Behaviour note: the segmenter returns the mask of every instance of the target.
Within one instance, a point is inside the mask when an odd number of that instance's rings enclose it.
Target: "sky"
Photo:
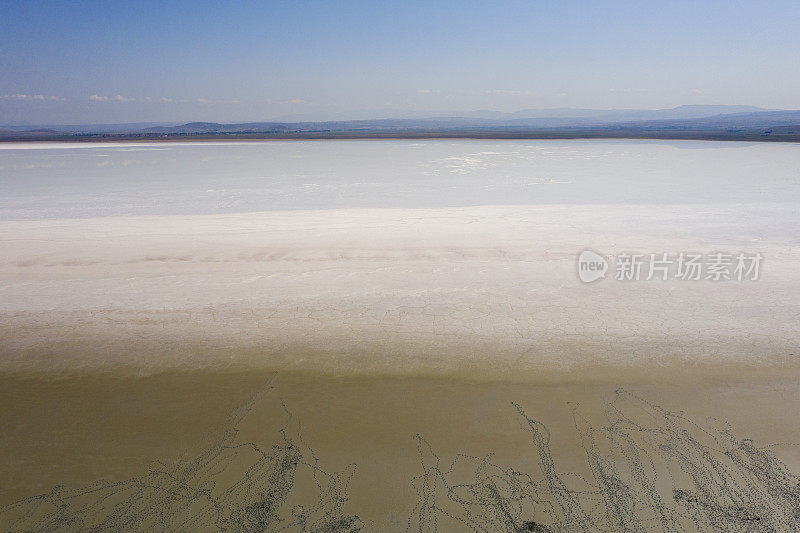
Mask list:
[[[539,0],[495,2],[445,1],[274,1],[246,2],[142,0],[135,2],[0,0],[0,123],[65,124],[148,122],[299,120],[429,116],[488,109],[502,111],[556,108],[667,108],[688,104],[736,104],[778,109],[800,109],[800,1],[549,1]]]

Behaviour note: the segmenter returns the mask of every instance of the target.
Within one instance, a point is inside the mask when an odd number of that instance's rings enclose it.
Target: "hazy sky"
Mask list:
[[[73,123],[210,120],[235,121],[281,118],[361,118],[420,115],[486,109],[509,111],[530,108],[573,107],[602,108],[663,108],[686,104],[748,104],[771,108],[800,108],[800,1],[665,1],[561,1],[490,2],[446,1],[297,2],[149,1],[124,2],[0,0],[0,122]]]

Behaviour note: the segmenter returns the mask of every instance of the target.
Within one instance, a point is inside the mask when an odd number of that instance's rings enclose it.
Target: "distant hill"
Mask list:
[[[699,118],[717,115],[768,111],[764,109],[752,106],[710,105],[684,105],[669,109],[645,110],[606,110],[559,108],[539,110],[533,109],[523,110],[511,113],[505,113],[494,111],[478,111],[462,114],[463,117],[496,120],[535,119],[567,119],[606,123],[628,121],[662,120]]]
[[[122,127],[68,130],[63,127],[8,127],[0,130],[0,140],[54,140],[204,138],[232,137],[247,138],[327,138],[414,137],[543,138],[644,138],[800,141],[800,111],[771,111],[745,106],[682,106],[666,110],[555,110],[523,111],[491,117],[487,116],[383,119],[310,122],[259,122],[237,123],[194,122],[178,125],[151,125],[147,127]],[[525,116],[534,114],[548,115],[553,116]]]
[[[135,123],[94,124],[61,125],[45,124],[22,124],[16,123],[0,124],[0,130],[13,131],[30,131],[44,129],[52,130],[57,132],[74,133],[100,133],[129,132],[156,126],[172,126],[177,124],[173,122],[139,122]]]
[[[284,132],[290,129],[287,125],[269,122],[257,123],[227,124],[204,122],[194,122],[176,126],[160,126],[135,130],[141,133],[184,133],[267,133]]]

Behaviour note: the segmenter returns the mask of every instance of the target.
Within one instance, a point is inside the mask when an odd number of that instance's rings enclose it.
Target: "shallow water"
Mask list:
[[[283,141],[228,143],[90,144],[8,144],[0,147],[0,219],[31,219],[127,215],[212,214],[262,211],[367,208],[431,208],[488,205],[595,204],[704,204],[797,203],[800,199],[797,145],[784,143],[743,143],[696,141],[564,141],[464,140],[396,141],[370,140],[366,141]]]

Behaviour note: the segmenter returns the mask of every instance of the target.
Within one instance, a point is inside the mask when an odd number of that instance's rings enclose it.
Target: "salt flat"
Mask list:
[[[168,368],[235,367],[403,374],[468,374],[498,378],[607,365],[641,371],[649,368],[743,364],[755,372],[780,372],[796,364],[800,252],[791,236],[781,237],[775,226],[793,221],[793,208],[774,204],[741,206],[699,205],[490,206],[429,209],[360,209],[211,215],[8,221],[0,223],[2,370],[102,367],[151,371]],[[765,257],[758,281],[667,280],[616,281],[613,270],[604,280],[586,285],[576,277],[576,256],[586,247],[606,253],[712,251],[760,253]]]
[[[63,502],[70,502],[71,518],[87,524],[119,519],[146,531],[146,519],[167,509],[145,498],[176,478],[159,474],[211,459],[211,471],[180,470],[190,486],[219,492],[217,502],[250,509],[270,475],[238,477],[254,457],[229,453],[256,442],[265,451],[296,443],[319,476],[292,484],[282,517],[319,500],[319,479],[327,479],[345,510],[376,531],[459,530],[464,510],[445,488],[449,482],[473,499],[490,472],[503,509],[525,492],[538,507],[519,512],[518,523],[533,517],[554,527],[578,511],[596,526],[573,530],[612,529],[613,516],[597,505],[598,498],[627,496],[614,479],[631,486],[632,520],[654,525],[653,515],[668,513],[685,530],[709,530],[756,516],[780,529],[797,521],[794,510],[800,429],[797,424],[800,298],[800,154],[793,145],[684,142],[351,141],[343,142],[202,143],[0,146],[0,457],[0,524],[30,529],[64,516]],[[673,263],[666,279],[617,280],[617,269],[625,254],[701,253],[706,269],[698,281],[679,280]],[[714,252],[763,257],[756,279],[706,280]],[[583,283],[576,260],[587,249],[610,261],[605,279]],[[103,505],[121,487],[135,487],[131,517]],[[687,508],[687,490],[703,491],[704,513]],[[576,500],[559,511],[546,502],[567,493]],[[588,457],[619,469],[612,482]],[[542,474],[563,484],[563,491],[542,490]],[[642,442],[618,445],[620,426]],[[650,470],[636,467],[637,457],[661,458]],[[186,516],[207,519],[190,496]],[[249,415],[233,428],[229,421],[243,406]],[[535,485],[514,485],[513,473],[531,477]],[[493,508],[477,501],[471,511],[493,516]],[[688,473],[714,471],[718,484]]]

